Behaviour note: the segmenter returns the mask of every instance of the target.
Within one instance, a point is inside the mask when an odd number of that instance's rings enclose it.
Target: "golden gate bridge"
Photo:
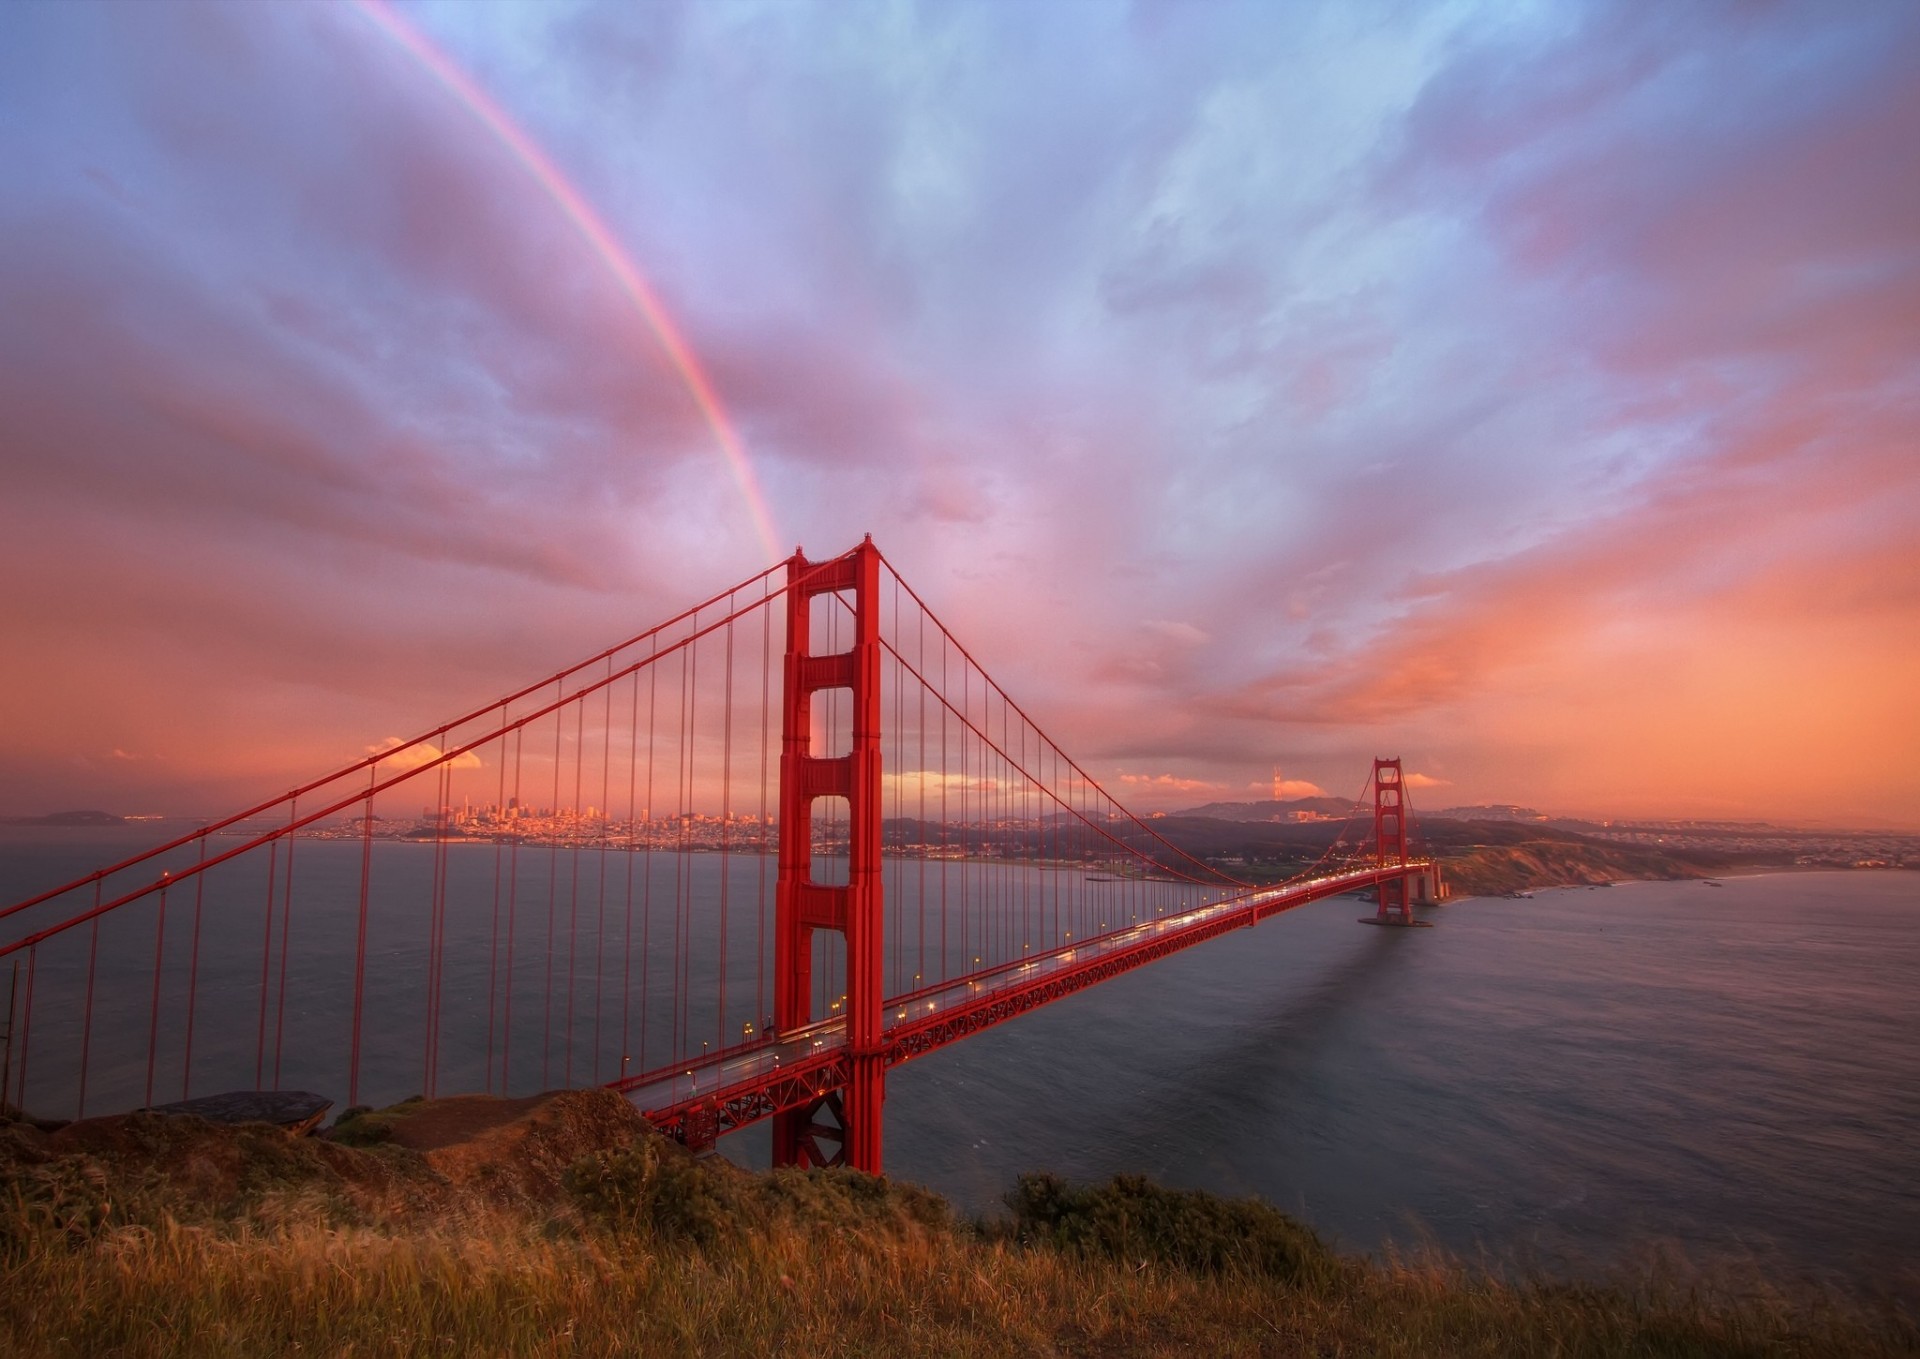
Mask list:
[[[1415,926],[1412,904],[1441,896],[1439,869],[1412,849],[1416,832],[1399,759],[1377,759],[1346,823],[1281,882],[1254,883],[1190,853],[1120,804],[993,680],[869,540],[827,561],[794,556],[597,655],[275,798],[0,909],[0,961],[13,964],[0,1100],[38,1113],[146,1107],[206,1090],[345,1089],[349,1105],[452,1090],[509,1094],[596,1083],[625,1092],[659,1130],[697,1150],[739,1128],[770,1119],[775,1164],[881,1168],[887,1070],[1178,951],[1329,896],[1365,890],[1377,903],[1367,923]]]

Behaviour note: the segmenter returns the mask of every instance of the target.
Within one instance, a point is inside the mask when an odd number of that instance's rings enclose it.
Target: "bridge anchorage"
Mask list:
[[[795,556],[583,662],[260,804],[0,910],[0,965],[19,972],[19,1011],[0,1031],[0,1101],[46,1114],[140,1107],[236,1092],[344,1091],[349,1105],[460,1091],[517,1095],[595,1084],[624,1093],[657,1129],[699,1151],[751,1123],[770,1122],[775,1164],[882,1168],[886,1072],[977,1032],[1187,948],[1326,897],[1373,893],[1376,925],[1418,925],[1412,910],[1445,894],[1436,864],[1412,851],[1414,824],[1399,759],[1376,759],[1369,780],[1374,829],[1365,835],[1366,788],[1320,858],[1281,882],[1252,883],[1185,851],[1123,807],[1000,688],[869,540],[826,561]]]

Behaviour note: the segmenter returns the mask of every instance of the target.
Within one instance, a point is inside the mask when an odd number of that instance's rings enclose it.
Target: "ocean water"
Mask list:
[[[1364,903],[1339,898],[1174,957],[972,1039],[889,1078],[888,1167],[978,1210],[991,1205],[1017,1171],[1046,1168],[1081,1180],[1139,1171],[1167,1184],[1264,1197],[1351,1249],[1421,1246],[1584,1278],[1638,1267],[1656,1246],[1703,1270],[1756,1263],[1775,1276],[1920,1299],[1920,873],[1793,874],[1541,891],[1532,900],[1469,899],[1427,911],[1435,930],[1363,929]]]
[[[1543,891],[1530,900],[1468,899],[1424,912],[1438,928],[1405,932],[1360,927],[1369,904],[1337,897],[1169,958],[892,1071],[886,1113],[887,1171],[941,1191],[967,1212],[991,1212],[1018,1172],[1047,1169],[1084,1181],[1134,1171],[1171,1185],[1262,1196],[1352,1251],[1424,1246],[1564,1276],[1607,1276],[1663,1250],[1707,1271],[1756,1265],[1774,1277],[1920,1300],[1920,874],[1790,874]],[[711,909],[724,871],[734,914],[728,946],[735,1008],[754,1013],[762,861],[742,855],[656,859],[655,957],[632,962],[582,943],[563,961],[576,977],[575,1042],[555,1048],[560,1005],[541,1006],[563,968],[547,939],[622,938],[597,855],[551,857],[529,846],[517,871],[530,907],[520,926],[510,1085],[517,1090],[616,1075],[622,1053],[738,1028],[739,1015],[662,1012],[673,985],[661,942]],[[280,996],[277,962],[256,927],[259,866],[207,893],[192,1093],[251,1086],[257,1069],[342,1103],[358,846],[301,842],[286,1004],[261,1005],[260,973]],[[380,1103],[422,1088],[426,954],[401,921],[424,890],[431,846],[380,845],[373,928],[361,1099]],[[451,846],[449,907],[438,1093],[480,1087],[501,1065],[507,1030],[482,999],[505,961],[486,925],[493,848]],[[151,911],[103,929],[89,1112],[143,1103],[155,919]],[[43,952],[28,1106],[68,1116],[79,1032],[52,996],[78,994],[85,956],[78,936]],[[0,903],[87,870],[140,836],[14,833],[0,842]],[[182,1094],[186,1053],[178,1022],[163,1022],[153,1042],[160,1100]],[[179,897],[170,906],[162,1013],[174,1014],[189,915]],[[652,1036],[642,1042],[616,980],[651,986]],[[724,1155],[764,1166],[764,1128],[722,1140]],[[614,901],[623,900],[625,855],[608,856]],[[137,1035],[131,1051],[111,1051],[115,1026]]]

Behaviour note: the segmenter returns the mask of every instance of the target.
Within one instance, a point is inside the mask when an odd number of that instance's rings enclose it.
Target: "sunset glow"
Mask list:
[[[1347,5],[473,5],[359,0],[353,5],[15,5],[0,50],[0,242],[0,709],[0,815],[77,808],[208,816],[277,792],[567,664],[804,545],[818,557],[873,539],[1033,719],[1119,797],[1145,811],[1356,789],[1375,755],[1403,755],[1417,807],[1518,802],[1560,814],[1920,824],[1920,13],[1910,5],[1415,7]]]

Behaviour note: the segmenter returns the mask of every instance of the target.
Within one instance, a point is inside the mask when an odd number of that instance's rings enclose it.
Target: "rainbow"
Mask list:
[[[740,438],[710,378],[646,278],[599,215],[536,142],[466,72],[382,0],[355,0],[358,9],[395,43],[427,69],[519,161],[599,257],[645,321],[692,398],[725,457],[770,563],[782,557],[768,506]]]

